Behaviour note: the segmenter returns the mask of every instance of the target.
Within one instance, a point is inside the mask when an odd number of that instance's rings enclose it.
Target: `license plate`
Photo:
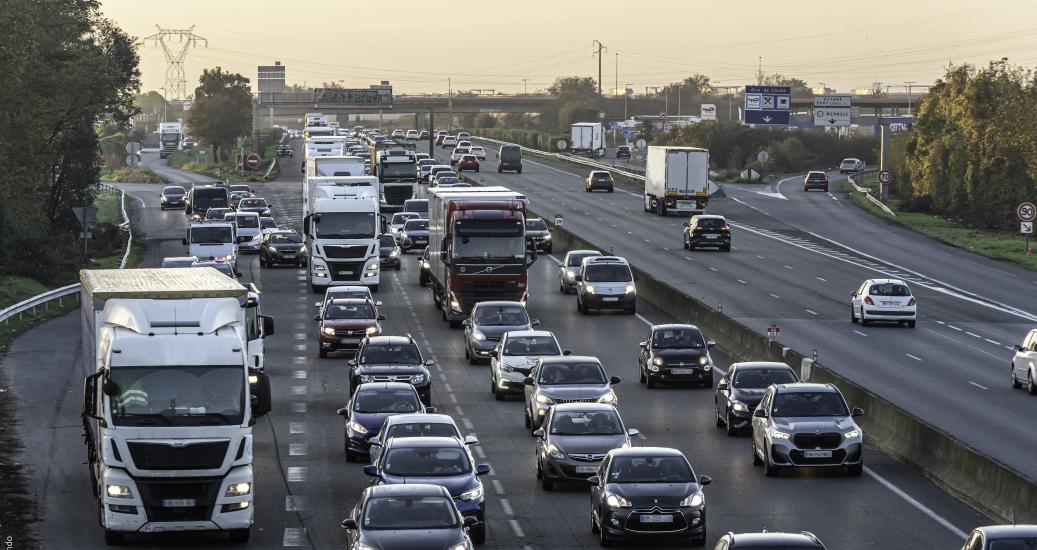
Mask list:
[[[893,301],[883,301],[882,304],[886,306],[893,306],[898,305],[897,302]]]
[[[670,373],[676,375],[683,375],[692,374],[694,370],[687,368],[673,368],[675,369],[670,369]]]
[[[196,499],[164,499],[162,502],[162,506],[166,508],[181,508],[192,507],[196,506]]]
[[[708,234],[706,235],[705,235],[707,239],[715,239],[719,237],[719,235],[712,234]]]
[[[818,450],[809,450],[804,452],[804,458],[832,458],[832,451]]]
[[[295,254],[282,254],[282,257],[288,259],[293,259],[295,258]]]
[[[640,517],[641,523],[673,523],[673,514],[664,514],[662,515],[641,515]]]
[[[576,473],[594,473],[599,469],[595,466],[576,466],[575,469]]]
[[[353,275],[353,272],[351,271],[338,271],[337,274],[340,275],[349,276]]]
[[[620,299],[617,297],[605,297],[604,296],[603,301],[608,302],[616,302]]]
[[[360,339],[358,338],[342,338],[341,340],[340,338],[340,343],[345,344],[355,344],[359,343]]]
[[[679,209],[689,209],[694,207],[695,206],[695,202],[691,201],[678,201],[676,202],[678,210]]]

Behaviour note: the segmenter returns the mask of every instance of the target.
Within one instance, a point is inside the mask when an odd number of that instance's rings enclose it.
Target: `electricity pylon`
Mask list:
[[[183,101],[187,99],[186,77],[184,71],[184,62],[188,49],[201,41],[207,46],[207,39],[193,33],[193,25],[186,29],[165,29],[157,25],[158,33],[143,38],[144,41],[152,40],[156,45],[161,47],[164,53],[167,64],[164,89],[166,96],[166,101]],[[179,37],[179,44],[171,45],[172,40],[166,40],[174,37]]]

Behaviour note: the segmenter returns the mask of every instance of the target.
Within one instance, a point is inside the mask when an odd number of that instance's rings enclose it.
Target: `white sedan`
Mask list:
[[[472,146],[470,149],[470,153],[476,156],[480,160],[486,160],[486,153],[485,149],[481,146]]]
[[[859,321],[862,327],[872,322],[890,322],[903,324],[909,327],[915,327],[917,316],[917,305],[916,300],[907,284],[897,279],[870,279],[865,281],[851,295],[851,320],[854,324]]]
[[[450,161],[451,165],[455,164],[459,161],[461,157],[465,155],[470,154],[470,148],[455,147],[452,152],[450,157]]]

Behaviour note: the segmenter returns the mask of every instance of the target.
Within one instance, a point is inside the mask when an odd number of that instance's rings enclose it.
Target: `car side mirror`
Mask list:
[[[562,355],[564,356],[568,356],[573,354],[572,350],[563,350]]]
[[[621,378],[617,376],[611,376],[609,380],[610,385],[614,385],[619,383],[621,382]]]
[[[314,303],[314,306],[320,308],[322,304],[323,303],[319,301]]]
[[[413,245],[413,241],[411,238],[407,238],[403,240],[403,246],[409,247]]]
[[[381,307],[383,306],[383,302],[381,301],[376,301],[375,303],[376,307]]]
[[[313,320],[316,321],[320,321],[321,319],[321,315],[319,314],[315,315],[314,314]]]
[[[704,486],[708,485],[712,482],[712,478],[711,477],[706,475],[703,475],[699,477],[699,485]]]
[[[767,411],[761,408],[759,408],[754,411],[753,415],[754,417],[763,418],[767,418],[768,416]]]
[[[464,437],[464,443],[465,445],[469,445],[478,444],[478,439],[476,436],[472,435],[468,435]]]
[[[539,429],[533,431],[532,435],[537,438],[541,438],[541,439],[545,437],[545,432],[543,428],[537,428]]]
[[[491,473],[491,468],[489,464],[478,464],[476,468],[476,476],[482,476]]]
[[[586,480],[589,485],[594,486],[598,486],[600,483],[600,478],[597,476],[591,476],[586,479]]]
[[[466,327],[470,327],[471,325],[471,321],[468,319],[466,319],[462,321],[462,326]]]
[[[378,471],[377,466],[373,465],[366,465],[363,470],[365,475],[373,477],[378,477]]]
[[[538,320],[534,320],[530,323],[532,327],[536,327],[540,326],[541,322]]]
[[[479,520],[473,516],[464,516],[462,523],[465,528],[469,528],[473,527],[478,524]]]
[[[574,279],[577,281],[583,281],[583,278],[581,273],[577,273],[576,275],[575,273]]]
[[[387,316],[383,314],[379,314],[376,319],[379,321],[382,321],[387,319]]]
[[[643,341],[638,344],[638,346],[643,349],[646,348],[648,344],[647,341]]]
[[[186,238],[183,238],[182,240],[182,244],[186,246],[188,243]]]
[[[345,417],[349,417],[349,409],[348,407],[345,407],[341,408],[336,411],[338,415]]]
[[[858,417],[862,416],[866,413],[865,412],[862,408],[856,407],[852,409],[851,414],[852,417]]]
[[[685,222],[681,225],[686,228],[690,227],[688,222]]]
[[[497,350],[491,350],[489,353],[489,355],[493,358],[499,358],[499,352],[498,354]]]
[[[257,418],[266,415],[272,410],[272,400],[270,380],[268,375],[264,373],[256,371],[252,371],[249,375],[250,387],[250,394],[252,410],[252,417]],[[253,376],[255,378],[253,383]]]
[[[355,520],[350,518],[343,520],[341,524],[343,529],[350,530],[357,530],[358,526]]]
[[[535,385],[535,380],[531,377],[525,377],[523,380],[523,384],[527,386],[531,386]]]
[[[706,347],[708,348],[712,348],[716,346],[716,345],[715,341],[710,340],[706,342]]]
[[[1013,346],[1014,351],[1018,352],[1022,352],[1025,351],[1023,347],[1021,345],[1017,344]]]
[[[348,360],[347,361],[347,365],[351,367],[355,367],[357,363],[356,364],[356,360],[352,359]]]
[[[432,359],[426,359],[423,363],[427,366],[431,366],[435,364],[435,361]]]
[[[627,435],[630,437],[636,437],[640,436],[640,432],[638,429],[634,428],[628,428],[627,431]]]
[[[429,414],[433,414],[437,412],[437,408],[433,406],[427,406],[429,407],[425,407],[425,413]]]
[[[725,382],[721,382],[717,384],[717,389],[720,390],[725,390],[729,389],[729,384]]]

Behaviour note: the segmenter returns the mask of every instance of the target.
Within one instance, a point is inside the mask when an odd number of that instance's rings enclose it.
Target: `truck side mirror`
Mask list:
[[[310,235],[310,216],[305,216],[303,220],[303,232],[305,236],[309,237]]]
[[[262,337],[265,338],[271,336],[275,333],[274,322],[273,317],[265,315],[260,315],[259,317],[262,322]]]
[[[187,238],[182,238],[182,244],[186,246],[188,245],[188,241]]]
[[[103,375],[103,371],[99,371],[87,377],[84,381],[83,413],[86,417],[97,420],[103,428],[107,426],[102,416],[98,415],[97,392],[97,380]]]
[[[249,377],[253,418],[257,418],[265,415],[271,411],[272,407],[271,389],[268,375],[261,372],[250,372]]]

